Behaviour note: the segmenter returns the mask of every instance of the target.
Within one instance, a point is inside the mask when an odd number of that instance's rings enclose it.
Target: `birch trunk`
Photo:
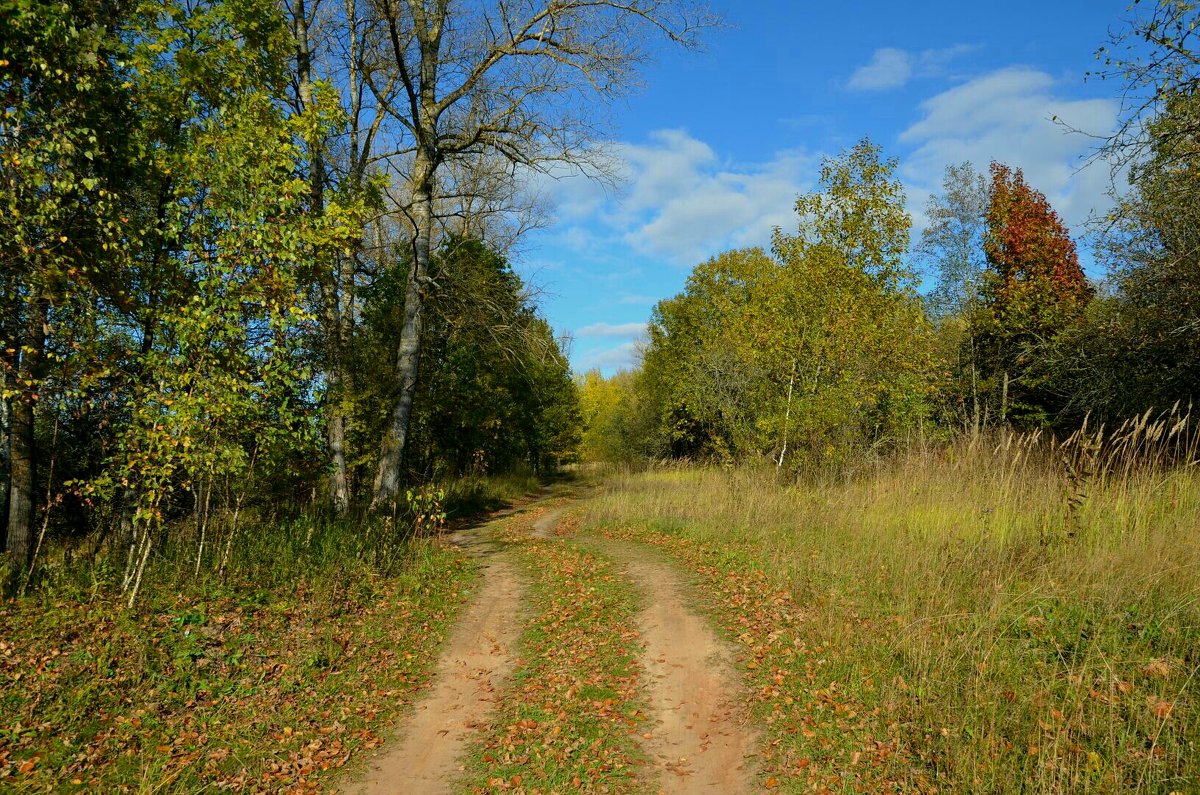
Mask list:
[[[339,295],[344,265],[339,258],[335,258],[332,271],[320,275],[326,343],[326,446],[330,461],[329,484],[329,498],[335,514],[344,514],[350,504],[345,448],[346,424],[345,412],[341,404],[344,312],[345,303]],[[313,102],[313,77],[309,18],[305,0],[296,0],[293,6],[293,31],[296,49],[296,73],[298,94],[303,110],[311,109]],[[317,215],[324,213],[325,165],[322,140],[307,141],[309,152],[309,188],[312,214]]]
[[[403,325],[397,351],[396,375],[398,398],[392,412],[381,450],[381,455],[375,479],[371,510],[395,509],[401,485],[401,472],[418,377],[422,333],[423,287],[428,277],[433,223],[433,202],[432,180],[434,168],[432,157],[426,152],[418,152],[414,169],[414,189],[411,214],[414,227],[412,263],[406,284]]]

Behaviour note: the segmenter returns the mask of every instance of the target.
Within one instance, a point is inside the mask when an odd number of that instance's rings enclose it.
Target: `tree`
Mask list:
[[[756,423],[762,375],[750,358],[742,330],[752,313],[763,311],[757,302],[765,284],[776,281],[779,264],[760,248],[727,251],[694,268],[681,295],[660,302],[654,309],[639,387],[646,396],[645,406],[654,413],[660,444],[659,454],[680,458],[741,458],[759,445]]]
[[[925,413],[930,368],[928,325],[915,291],[915,279],[904,263],[911,226],[902,185],[895,177],[896,160],[883,158],[879,148],[866,138],[838,157],[826,160],[821,169],[821,191],[799,197],[795,205],[801,221],[797,235],[776,233],[773,249],[782,266],[782,282],[763,318],[756,351],[778,351],[773,373],[778,397],[770,426],[774,438],[798,437],[801,449],[824,464],[850,460],[854,450],[890,443],[917,425]]]
[[[1040,374],[1034,367],[1040,352],[1061,332],[1079,319],[1094,293],[1079,264],[1074,242],[1043,194],[1026,185],[1022,172],[994,162],[991,166],[992,178],[984,246],[989,268],[983,291],[984,312],[979,316],[980,334],[989,350],[989,362],[993,390],[999,391],[1000,421],[1007,421],[1010,405],[1020,418],[1032,422],[1044,421],[1052,407]]]
[[[120,44],[115,30],[122,21],[117,6],[96,2],[77,3],[9,2],[0,4],[0,95],[3,99],[0,129],[0,237],[5,241],[0,254],[0,359],[5,372],[3,400],[9,404],[8,505],[5,542],[22,568],[29,564],[33,551],[33,491],[39,456],[35,427],[44,407],[53,403],[44,392],[45,382],[70,351],[71,320],[97,296],[119,301],[123,274],[119,260],[107,253],[124,247],[117,196],[128,156],[128,100],[120,86]]]
[[[1200,138],[1180,133],[1182,129],[1194,125],[1200,109],[1200,95],[1174,95],[1164,105],[1161,114],[1147,125],[1152,147],[1130,170],[1131,191],[1120,200],[1097,250],[1109,269],[1113,290],[1089,314],[1085,323],[1058,346],[1056,368],[1062,374],[1060,390],[1074,416],[1092,413],[1117,421],[1153,408],[1166,411],[1175,402],[1190,403],[1200,392],[1200,226]]]
[[[952,371],[958,384],[956,400],[969,400],[969,411],[965,423],[977,432],[983,420],[979,395],[979,368],[977,344],[972,317],[977,309],[987,260],[984,253],[985,217],[989,203],[988,182],[969,162],[947,166],[943,181],[943,194],[930,197],[927,206],[929,224],[923,232],[917,250],[918,256],[933,267],[937,282],[926,303],[939,324],[939,335],[947,340],[953,362]]]
[[[1169,112],[1168,104],[1176,97],[1194,95],[1200,86],[1200,51],[1196,50],[1197,36],[1200,31],[1200,12],[1194,0],[1154,0],[1143,5],[1139,1],[1129,8],[1138,10],[1126,27],[1110,37],[1110,42],[1096,53],[1104,65],[1097,77],[1123,83],[1121,120],[1115,132],[1106,138],[1096,155],[1111,159],[1115,171],[1126,165],[1139,161],[1154,149],[1160,150],[1174,139],[1195,140],[1200,134],[1200,116],[1178,116],[1170,129],[1153,129],[1151,122]]]
[[[1198,226],[1197,209],[1200,205],[1200,52],[1197,48],[1200,8],[1187,0],[1162,0],[1144,5],[1098,54],[1106,66],[1100,77],[1122,82],[1124,100],[1120,125],[1097,153],[1128,169],[1130,190],[1118,200],[1102,235],[1099,253],[1108,266],[1114,291],[1059,354],[1066,377],[1063,388],[1076,412],[1092,411],[1116,418],[1193,399],[1200,391],[1200,353],[1197,349],[1200,309],[1197,303]]]
[[[922,260],[932,265],[936,275],[936,285],[930,296],[930,304],[935,315],[942,318],[957,314],[968,313],[977,301],[986,265],[984,250],[985,217],[989,201],[988,182],[969,162],[947,165],[943,181],[943,194],[929,197],[927,205],[928,226],[923,230],[916,252]]]
[[[385,42],[398,75],[398,97],[377,91],[376,97],[402,126],[411,151],[403,176],[407,199],[403,210],[410,223],[411,260],[404,299],[404,321],[397,346],[397,396],[387,429],[375,481],[373,505],[378,508],[394,505],[400,490],[401,468],[417,386],[422,336],[423,309],[430,291],[436,289],[429,272],[437,209],[447,187],[443,182],[450,163],[492,152],[516,167],[536,169],[549,162],[593,163],[592,129],[580,109],[588,99],[606,100],[627,88],[634,69],[645,56],[646,33],[660,33],[681,44],[692,44],[697,31],[711,23],[707,15],[670,0],[629,3],[622,0],[562,0],[454,8],[444,0],[382,0],[377,6]]]
[[[904,261],[911,221],[904,208],[904,192],[894,176],[895,161],[882,158],[878,148],[866,140],[821,167],[821,191],[797,198],[798,232],[776,232],[772,255],[758,249],[727,252],[696,268],[683,293],[656,306],[638,385],[641,405],[656,415],[662,453],[735,459],[768,452],[779,467],[814,456],[821,465],[850,461],[855,450],[889,443],[919,422],[924,413],[929,379],[928,326]]]

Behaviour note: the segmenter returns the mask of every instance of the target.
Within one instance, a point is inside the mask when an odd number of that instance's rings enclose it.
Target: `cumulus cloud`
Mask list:
[[[882,48],[876,50],[868,63],[858,68],[850,77],[848,87],[854,90],[885,90],[900,87],[907,83],[912,75],[914,58],[909,52],[895,48]]]
[[[929,49],[914,53],[896,48],[882,48],[875,51],[868,63],[858,68],[851,76],[847,84],[848,89],[862,91],[877,91],[893,89],[905,86],[913,77],[931,77],[943,74],[953,59],[974,49],[971,45],[958,44],[947,48]]]
[[[983,171],[993,159],[1024,170],[1027,183],[1043,192],[1068,223],[1078,228],[1092,212],[1107,209],[1108,169],[1099,163],[1079,170],[1095,142],[1083,134],[1069,132],[1068,127],[1103,135],[1114,128],[1120,108],[1111,100],[1068,100],[1056,95],[1056,80],[1044,72],[1024,67],[1011,67],[977,77],[920,103],[921,117],[901,134],[900,142],[914,147],[902,164],[902,175],[910,187],[910,203],[916,211],[931,190],[940,191],[940,183],[946,164],[970,161]]]
[[[646,322],[636,322],[612,325],[608,323],[601,322],[578,329],[574,335],[578,337],[621,337],[640,336],[645,333],[647,326]]]

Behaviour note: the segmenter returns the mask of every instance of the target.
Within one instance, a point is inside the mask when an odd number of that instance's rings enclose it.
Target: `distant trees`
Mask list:
[[[903,258],[911,222],[903,207],[904,193],[894,177],[895,161],[882,159],[878,148],[866,140],[823,165],[820,192],[801,196],[795,203],[799,221],[796,234],[777,233],[770,254],[758,248],[727,252],[695,268],[683,293],[656,306],[641,370],[633,379],[637,404],[652,455],[730,459],[768,455],[777,465],[844,461],[851,450],[890,444],[915,427],[925,414],[928,394],[929,329]],[[588,448],[602,452],[606,445],[597,439]]]

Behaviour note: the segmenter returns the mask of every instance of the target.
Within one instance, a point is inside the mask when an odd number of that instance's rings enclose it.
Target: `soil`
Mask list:
[[[415,711],[400,730],[393,749],[372,760],[365,777],[346,791],[365,794],[437,795],[459,791],[456,785],[463,773],[461,758],[475,731],[486,727],[489,717],[498,704],[514,664],[525,584],[505,555],[491,552],[486,545],[478,545],[474,554],[487,555],[478,592],[461,617],[436,668],[429,693],[416,706]]]
[[[632,580],[642,589],[645,608],[640,618],[640,630],[646,646],[643,661],[655,725],[643,737],[645,747],[658,769],[657,791],[665,793],[748,793],[754,791],[757,738],[737,694],[731,653],[705,621],[687,606],[684,588],[676,571],[640,548],[622,544],[618,551]]]

